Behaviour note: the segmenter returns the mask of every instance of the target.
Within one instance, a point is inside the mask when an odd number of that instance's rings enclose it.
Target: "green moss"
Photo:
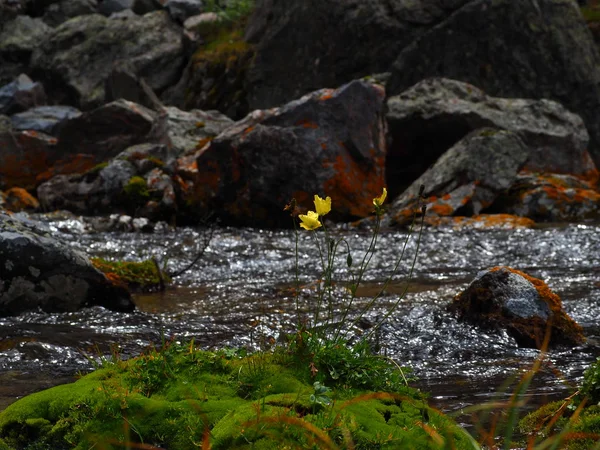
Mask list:
[[[96,165],[84,173],[83,176],[94,176],[98,174],[98,173],[109,165],[109,162],[103,162]]]
[[[123,192],[127,203],[134,205],[140,205],[144,203],[149,199],[150,195],[147,184],[146,180],[142,177],[138,176],[133,176],[123,188]]]
[[[166,283],[171,281],[166,274],[160,274],[156,265],[153,260],[146,260],[141,262],[121,261],[111,261],[101,258],[91,258],[92,264],[106,275],[109,279],[115,283],[126,285],[131,291],[150,291],[155,289],[161,285],[161,275]]]
[[[209,40],[206,45],[200,47],[192,56],[194,64],[207,64],[234,65],[240,59],[251,51],[252,46],[243,40],[243,31],[238,29],[226,29],[220,31],[218,35]]]
[[[596,22],[600,21],[600,9],[593,7],[581,7],[581,11],[584,18],[588,23],[591,22]]]
[[[120,448],[135,443],[185,450],[202,446],[203,439],[209,439],[212,449],[270,449],[291,448],[321,448],[327,442],[344,447],[352,441],[355,449],[400,448],[405,444],[418,449],[439,448],[426,428],[434,429],[456,449],[469,448],[457,425],[449,419],[429,408],[416,391],[407,389],[401,394],[369,393],[346,389],[320,390],[321,394],[331,398],[331,402],[315,403],[313,393],[317,392],[310,379],[310,368],[296,363],[282,352],[246,356],[234,351],[207,352],[196,349],[193,343],[182,345],[170,341],[160,349],[150,349],[140,356],[127,361],[104,362],[103,366],[75,382],[30,395],[12,404],[0,414],[0,436],[9,446],[33,449],[31,442],[54,449]]]

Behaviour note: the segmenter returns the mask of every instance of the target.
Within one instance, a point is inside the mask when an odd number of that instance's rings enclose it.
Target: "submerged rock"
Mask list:
[[[507,267],[495,267],[480,272],[464,291],[457,296],[449,306],[450,310],[458,314],[459,318],[486,328],[505,329],[516,341],[520,347],[543,348],[546,333],[550,333],[548,345],[578,345],[585,341],[581,327],[563,311],[560,297],[549,289],[544,281],[530,276],[523,272]]]
[[[17,315],[27,311],[61,312],[74,311],[87,306],[98,305],[120,311],[131,311],[135,307],[127,290],[110,282],[104,275],[93,267],[87,257],[55,239],[32,223],[18,220],[0,211],[0,289],[0,316]]]
[[[332,219],[345,220],[368,216],[373,210],[372,198],[380,195],[384,184],[385,142],[385,123],[383,119],[383,88],[361,81],[355,81],[337,89],[324,89],[305,96],[280,108],[255,112],[226,130],[194,155],[179,159],[177,174],[181,180],[180,187],[188,213],[199,217],[211,211],[226,223],[260,227],[291,226],[291,218],[282,208],[294,197],[301,207],[310,207],[314,194],[329,195],[336,202],[331,215]]]

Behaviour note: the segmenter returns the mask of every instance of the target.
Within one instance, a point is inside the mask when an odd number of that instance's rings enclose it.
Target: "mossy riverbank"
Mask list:
[[[423,395],[410,387],[391,384],[395,389],[374,391],[361,386],[360,377],[350,380],[332,377],[337,371],[323,362],[308,360],[284,351],[246,355],[241,351],[226,350],[211,352],[198,350],[191,344],[168,343],[162,350],[150,350],[138,357],[125,361],[119,359],[105,360],[98,369],[75,382],[30,395],[14,403],[0,414],[0,448],[21,449],[156,448],[190,449],[195,448],[228,449],[336,448],[374,449],[395,448],[471,448],[469,436],[449,418],[429,407]],[[399,368],[380,360],[370,368],[381,373],[384,379]],[[390,372],[380,372],[387,365]]]

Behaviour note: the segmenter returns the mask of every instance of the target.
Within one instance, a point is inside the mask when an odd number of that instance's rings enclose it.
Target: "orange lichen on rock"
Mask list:
[[[297,126],[300,126],[304,128],[316,129],[319,128],[318,124],[315,123],[305,119],[304,120],[300,120],[297,122],[296,123]]]
[[[450,226],[456,229],[470,228],[479,229],[507,229],[530,228],[535,227],[535,222],[529,218],[507,214],[483,214],[471,217],[460,216],[452,217],[447,217],[427,216],[425,220],[426,224],[432,226]]]
[[[432,204],[429,204],[427,208],[427,209],[436,214],[440,216],[448,216],[452,215],[455,211],[455,210],[451,205],[442,203],[436,203]]]
[[[356,162],[348,156],[340,154],[332,161],[327,161],[323,164],[325,168],[333,168],[334,175],[323,184],[323,190],[335,200],[336,208],[341,214],[359,217],[367,217],[372,213],[373,209],[372,199],[380,195],[385,184],[384,173],[384,156],[376,157],[373,165],[363,165]]]
[[[27,210],[36,210],[40,207],[38,200],[33,197],[28,191],[22,188],[14,187],[5,192],[5,208],[11,211],[16,212]]]
[[[82,174],[94,168],[100,161],[96,160],[92,155],[79,153],[59,161],[36,176],[36,183],[39,184],[57,175],[66,174]]]
[[[203,148],[208,144],[215,138],[212,137],[207,137],[199,139],[195,147],[196,150],[199,150]]]
[[[582,343],[586,340],[584,336],[582,327],[564,312],[560,297],[550,289],[548,285],[542,280],[531,276],[517,269],[505,266],[498,266],[489,270],[496,271],[504,269],[521,276],[529,281],[536,289],[540,297],[548,306],[552,312],[552,316],[549,324],[556,340],[571,342]]]

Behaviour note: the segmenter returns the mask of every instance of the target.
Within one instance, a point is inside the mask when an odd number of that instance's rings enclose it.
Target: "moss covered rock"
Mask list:
[[[141,262],[123,261],[111,261],[101,258],[90,258],[92,264],[109,278],[113,283],[126,286],[131,292],[145,292],[160,289],[164,289],[164,283],[170,281],[167,275],[161,272],[155,261],[151,260],[146,260]]]
[[[65,448],[87,449],[96,446],[107,449],[120,448],[126,444],[143,444],[183,450],[195,448],[234,449],[329,448],[386,449],[405,448],[405,444],[421,449],[438,448],[445,443],[455,449],[467,448],[469,439],[463,430],[445,416],[429,407],[418,392],[407,387],[397,392],[365,392],[339,382],[331,389],[314,383],[308,365],[300,364],[284,352],[246,356],[234,351],[207,352],[196,350],[192,344],[180,345],[171,342],[159,351],[152,349],[139,357],[126,361],[103,362],[102,367],[72,384],[60,386],[28,396],[14,403],[0,414],[0,437],[12,448],[37,448],[41,445],[58,450]]]

